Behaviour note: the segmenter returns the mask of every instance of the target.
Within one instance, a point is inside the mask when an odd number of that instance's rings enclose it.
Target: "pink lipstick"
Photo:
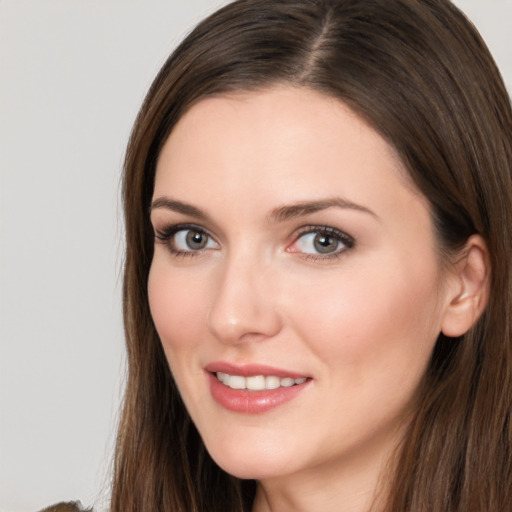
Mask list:
[[[206,365],[212,396],[217,403],[230,411],[249,414],[257,414],[265,412],[290,401],[307,388],[311,380],[308,376],[264,365],[234,365],[223,362],[217,362]]]

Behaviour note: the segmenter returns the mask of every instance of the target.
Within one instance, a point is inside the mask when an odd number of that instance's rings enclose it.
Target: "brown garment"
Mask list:
[[[92,512],[92,509],[83,509],[80,502],[76,501],[77,502],[63,502],[55,504],[38,512]]]

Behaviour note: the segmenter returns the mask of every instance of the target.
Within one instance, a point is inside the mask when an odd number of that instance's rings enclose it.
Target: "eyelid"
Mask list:
[[[191,249],[189,250],[181,250],[173,247],[172,238],[181,231],[195,231],[203,234],[206,236],[218,246],[219,245],[214,236],[206,229],[200,225],[192,223],[179,223],[177,224],[171,224],[163,228],[158,229],[154,225],[154,231],[155,237],[158,241],[158,242],[166,245],[170,253],[174,256],[182,256],[195,257],[199,256],[211,248],[204,248],[196,250]]]
[[[287,246],[287,251],[293,253],[300,254],[302,258],[324,260],[332,258],[336,258],[354,247],[355,243],[355,238],[347,233],[331,226],[319,225],[309,225],[301,228],[295,233],[292,242]],[[308,253],[298,250],[293,250],[292,247],[303,237],[309,234],[324,234],[334,238],[341,243],[343,247],[330,253]]]
[[[337,228],[331,226],[321,225],[308,225],[300,228],[293,234],[293,239],[285,249],[288,252],[297,254],[306,259],[310,259],[327,260],[331,258],[338,258],[344,253],[353,248],[355,244],[355,238],[347,233]],[[170,224],[162,228],[158,228],[154,226],[155,237],[159,243],[166,245],[170,253],[174,256],[186,256],[197,257],[212,249],[212,247],[207,247],[199,249],[181,250],[173,246],[172,239],[178,232],[192,230],[203,234],[209,238],[218,248],[219,244],[215,237],[205,228],[199,224],[191,223],[179,223],[177,224]],[[320,252],[306,252],[293,247],[300,239],[309,234],[323,234],[333,238],[340,243],[342,247],[331,252],[322,253]]]
[[[195,230],[199,232],[207,234],[209,236],[211,236],[209,232],[202,226],[197,224],[191,223],[179,223],[175,224],[170,224],[166,225],[162,228],[157,228],[155,225],[154,229],[155,237],[163,241],[169,238],[175,234],[179,231],[186,230]]]

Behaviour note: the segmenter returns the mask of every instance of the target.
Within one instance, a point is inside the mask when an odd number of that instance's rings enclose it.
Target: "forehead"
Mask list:
[[[372,128],[341,101],[308,89],[282,86],[254,92],[245,92],[203,99],[193,106],[179,121],[164,145],[158,161],[154,194],[179,194],[185,200],[202,199],[201,194],[207,191],[220,200],[241,201],[261,196],[267,200],[272,197],[279,203],[322,198],[336,194],[348,196],[351,201],[384,200],[387,195],[382,193],[389,188],[394,192],[387,199],[393,203],[397,196],[422,198],[414,188],[393,148]]]
[[[343,144],[344,140],[365,137],[365,142],[379,145],[400,163],[391,146],[374,130],[344,103],[337,98],[303,87],[281,85],[252,91],[242,91],[206,97],[193,104],[180,119],[173,129],[169,138],[174,140],[170,145],[186,144],[191,133],[205,135],[220,148],[220,142],[229,143],[232,132],[236,132],[238,144],[244,141],[251,144],[252,148],[257,149],[258,143],[267,143],[299,140],[304,137],[312,139],[320,137],[327,143]],[[345,132],[343,139],[336,138],[340,133],[343,122],[350,131],[350,135]],[[224,128],[235,125],[235,129],[217,131],[222,124]],[[330,131],[333,136],[327,136]],[[332,130],[336,124],[336,131]]]

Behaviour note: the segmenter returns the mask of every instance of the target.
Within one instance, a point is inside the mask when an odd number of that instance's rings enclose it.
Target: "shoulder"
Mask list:
[[[84,509],[79,501],[73,502],[61,502],[48,507],[41,510],[38,512],[93,512],[92,509]]]

